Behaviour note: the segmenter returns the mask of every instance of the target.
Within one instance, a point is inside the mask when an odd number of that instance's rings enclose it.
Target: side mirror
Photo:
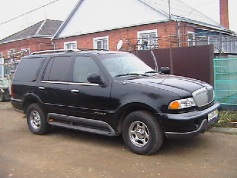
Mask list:
[[[170,68],[168,67],[161,67],[159,72],[162,74],[170,74]]]
[[[105,86],[105,83],[102,78],[98,73],[90,73],[87,78],[87,79],[90,83],[99,84],[100,85]]]

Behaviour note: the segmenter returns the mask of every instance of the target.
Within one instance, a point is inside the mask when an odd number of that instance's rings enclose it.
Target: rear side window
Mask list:
[[[38,75],[43,64],[45,60],[46,59],[42,57],[38,57],[36,58],[23,58],[18,67],[17,68],[16,72],[14,76],[14,80],[17,81],[29,82],[33,82],[33,81],[37,80]]]
[[[67,56],[58,56],[53,58],[52,58],[47,66],[43,80],[46,81],[67,81],[69,71],[70,71],[71,62],[71,58]]]

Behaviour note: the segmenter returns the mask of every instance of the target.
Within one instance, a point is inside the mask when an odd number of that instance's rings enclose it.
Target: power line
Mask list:
[[[50,5],[60,0],[55,0],[49,3],[44,5],[32,10],[18,16],[4,22],[0,23],[0,25],[2,25],[10,22],[19,18],[23,16],[31,13],[45,7]]]

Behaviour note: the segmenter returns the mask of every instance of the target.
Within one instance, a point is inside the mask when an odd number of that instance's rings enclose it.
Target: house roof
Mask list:
[[[43,20],[25,29],[9,36],[1,40],[0,39],[0,44],[9,42],[14,41],[26,39],[30,38],[37,37],[51,38],[55,33],[58,29],[62,23],[62,21],[56,20],[45,19],[47,20]]]
[[[98,32],[108,30],[146,24],[153,23],[163,22],[171,20],[177,20],[209,27],[220,30],[228,31],[218,23],[208,17],[197,10],[192,8],[180,0],[174,0],[170,1],[170,9],[169,7],[168,0],[102,0],[98,1],[90,0],[79,0],[78,3],[67,18],[62,25],[55,34],[53,38],[61,38],[78,35]]]

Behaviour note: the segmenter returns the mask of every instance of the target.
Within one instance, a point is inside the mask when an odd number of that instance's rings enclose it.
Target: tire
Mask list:
[[[5,97],[4,93],[0,93],[0,102],[4,102],[5,101]]]
[[[164,133],[162,128],[159,122],[151,113],[144,111],[135,111],[131,113],[125,118],[125,119],[123,123],[122,134],[125,145],[133,152],[137,154],[145,155],[149,155],[155,153],[161,146],[163,142],[164,138]]]
[[[40,107],[39,105],[34,103],[29,106],[27,110],[27,123],[29,128],[31,132],[38,135],[42,135],[47,133],[49,131],[50,127],[50,126],[47,121],[46,115]]]

